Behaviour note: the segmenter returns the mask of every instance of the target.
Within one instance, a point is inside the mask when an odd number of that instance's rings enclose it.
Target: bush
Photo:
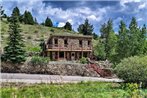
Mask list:
[[[80,63],[84,64],[88,63],[87,58],[83,57],[80,59]]]
[[[31,45],[30,48],[29,46],[27,50],[30,52],[41,52],[41,48],[38,46],[34,46],[32,47]]]
[[[54,32],[54,30],[52,29],[49,31]]]
[[[32,39],[32,37],[30,36],[28,36],[27,39]]]
[[[116,65],[115,69],[114,69],[118,77],[122,79],[126,82],[131,82],[136,83],[143,82],[143,83],[147,82],[147,56],[142,57],[134,56],[136,57],[131,57],[123,59],[118,65]]]
[[[135,83],[126,83],[123,88],[127,93],[126,97],[127,96],[129,98],[143,98],[143,96],[144,96],[142,91],[139,89],[139,85]]]
[[[30,59],[32,60],[29,62],[33,65],[47,65],[49,61],[49,58],[47,57],[34,56]]]

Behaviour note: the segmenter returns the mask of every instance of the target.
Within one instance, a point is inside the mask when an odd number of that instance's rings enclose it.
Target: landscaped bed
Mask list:
[[[138,89],[134,88],[135,86],[132,87],[130,86],[125,89],[124,90],[123,86],[117,83],[112,83],[94,82],[79,82],[81,83],[69,84],[40,84],[30,85],[20,84],[20,85],[8,84],[4,86],[4,84],[2,84],[1,93],[1,98],[13,98],[15,95],[15,98],[133,98],[146,98],[147,96],[147,89]],[[129,85],[133,85],[135,84],[131,84]]]

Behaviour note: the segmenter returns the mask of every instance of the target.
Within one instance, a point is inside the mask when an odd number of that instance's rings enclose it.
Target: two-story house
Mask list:
[[[46,44],[47,50],[46,49],[47,56],[48,56],[53,60],[78,60],[82,57],[90,57],[92,53],[92,36],[76,35],[61,35],[53,34],[55,35],[51,34]]]

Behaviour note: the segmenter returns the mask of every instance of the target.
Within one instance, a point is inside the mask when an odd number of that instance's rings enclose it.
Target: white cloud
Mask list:
[[[97,21],[101,21],[102,17],[101,16],[97,17],[95,15],[91,15],[87,17],[89,20]]]
[[[141,4],[137,7],[140,9],[141,9],[145,8],[146,4],[147,3],[142,3],[144,4]]]
[[[59,22],[58,27],[62,27],[66,24],[64,22]]]
[[[142,21],[143,19],[142,18],[138,18],[137,21]]]
[[[72,25],[73,25],[73,20],[71,19],[66,20]]]

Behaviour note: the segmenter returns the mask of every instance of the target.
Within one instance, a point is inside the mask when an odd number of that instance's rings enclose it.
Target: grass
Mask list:
[[[131,97],[126,97],[129,95],[126,90],[122,89],[121,90],[120,84],[116,83],[111,83],[93,82],[80,82],[82,83],[72,84],[41,84],[29,86],[23,86],[17,87],[15,86],[11,87],[7,87],[1,88],[1,92],[2,98],[14,98],[15,95],[15,98],[127,98],[125,97],[129,98]],[[146,98],[147,96],[147,90],[144,90],[142,94],[144,95],[144,98]],[[134,98],[139,98],[137,97],[136,97]]]

